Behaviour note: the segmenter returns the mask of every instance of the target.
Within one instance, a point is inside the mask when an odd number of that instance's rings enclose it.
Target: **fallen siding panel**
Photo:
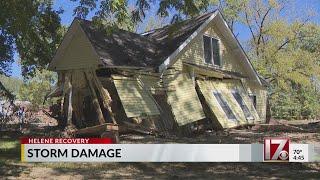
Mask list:
[[[231,128],[240,125],[248,124],[252,124],[256,121],[260,121],[259,117],[250,99],[243,88],[239,80],[225,80],[221,81],[203,80],[198,80],[197,82],[202,93],[205,99],[217,118],[223,128]],[[229,120],[215,97],[213,95],[213,91],[220,91],[223,96],[226,100],[232,111],[236,117],[237,121]],[[250,112],[254,119],[247,120],[240,106],[232,94],[232,90],[238,90],[245,104],[248,108]]]
[[[215,86],[220,87],[218,88],[223,89],[225,90],[225,94],[229,100],[230,104],[234,107],[234,109],[237,114],[239,118],[239,122],[241,125],[244,124],[252,124],[255,122],[260,121],[259,115],[255,109],[253,104],[245,90],[240,80],[224,80],[218,83],[215,83]],[[245,104],[248,108],[250,112],[254,119],[248,120],[245,118],[244,113],[240,106],[232,94],[232,90],[237,90],[241,96]]]
[[[122,78],[117,76],[113,76],[114,82],[115,85],[127,117],[135,117],[144,116],[159,115],[160,113],[155,103],[151,97],[145,91],[136,78]]]
[[[174,75],[166,78],[168,85],[174,87],[174,91],[168,91],[167,96],[168,94],[168,104],[171,106],[174,117],[179,126],[180,126],[200,120],[206,117],[202,109],[202,107],[199,99],[196,92],[194,84],[191,78],[186,74],[176,74]]]
[[[228,120],[227,116],[226,115],[216,99],[213,94],[213,91],[217,90],[215,86],[214,85],[215,82],[214,81],[204,80],[197,80],[197,82],[199,86],[199,88],[205,99],[207,103],[215,115],[217,119],[223,128],[230,128],[235,127],[239,125],[237,121]]]

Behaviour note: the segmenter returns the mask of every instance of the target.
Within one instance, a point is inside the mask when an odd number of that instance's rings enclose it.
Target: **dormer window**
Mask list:
[[[220,52],[219,45],[219,40],[215,38],[213,38],[205,35],[203,36],[204,52],[204,57],[205,63],[218,66],[221,66]]]

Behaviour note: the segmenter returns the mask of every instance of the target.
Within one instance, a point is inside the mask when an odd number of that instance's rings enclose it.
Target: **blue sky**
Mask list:
[[[320,24],[320,0],[292,0],[291,2],[295,3],[294,9],[291,10],[291,12],[295,12],[294,16],[299,17],[304,17],[305,15],[305,10],[309,9],[313,9],[317,14],[310,20],[319,24]],[[74,17],[73,14],[73,10],[77,5],[77,3],[69,0],[55,0],[54,3],[54,8],[57,9],[61,8],[65,11],[61,15],[61,21],[63,25],[68,26],[70,25]],[[238,34],[238,37],[241,43],[247,42],[246,41],[250,37],[250,33],[249,31],[246,27],[239,25],[238,24],[235,28],[236,34]],[[18,62],[18,54],[14,54],[15,61],[12,67],[12,71],[11,75],[14,77],[22,78],[21,75],[21,68]],[[94,14],[92,11],[87,18],[90,19]],[[157,8],[156,7],[152,9],[151,16],[152,12],[154,14]],[[285,13],[284,16],[286,15]]]

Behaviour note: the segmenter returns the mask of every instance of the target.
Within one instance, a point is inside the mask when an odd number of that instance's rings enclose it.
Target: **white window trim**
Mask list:
[[[217,37],[205,34],[203,34],[202,39],[202,44],[203,56],[203,60],[204,64],[208,65],[209,66],[217,67],[218,68],[222,68],[223,64],[222,65],[221,50],[220,52],[221,48],[221,39]],[[211,46],[211,64],[210,63],[206,63],[205,59],[204,40],[204,36],[209,37],[209,38],[214,39],[218,41],[219,50],[218,54],[219,52],[219,57],[220,65],[218,65],[214,64],[213,51]],[[211,41],[211,45],[212,45],[212,40]]]

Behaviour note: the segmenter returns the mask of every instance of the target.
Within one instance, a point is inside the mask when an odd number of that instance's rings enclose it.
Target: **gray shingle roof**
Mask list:
[[[108,34],[105,30],[97,28],[91,21],[83,20],[79,20],[81,26],[98,54],[106,66],[122,66],[145,67],[156,68],[168,57],[196,30],[212,15],[212,12],[200,16],[158,29],[147,32],[142,35],[122,30],[118,30]]]

